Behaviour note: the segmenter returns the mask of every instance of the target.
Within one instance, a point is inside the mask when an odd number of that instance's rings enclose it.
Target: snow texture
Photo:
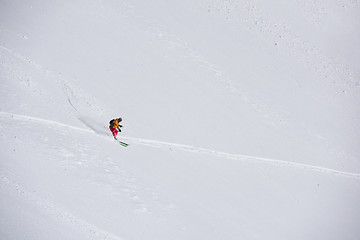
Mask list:
[[[233,239],[280,240],[297,239],[358,240],[360,235],[360,111],[360,2],[356,0],[282,0],[274,2],[262,0],[192,0],[170,1],[90,0],[61,1],[29,0],[0,0],[0,239],[70,239],[137,239],[148,240]],[[114,141],[108,128],[109,119],[122,117],[124,127],[118,138],[130,144],[126,149]]]

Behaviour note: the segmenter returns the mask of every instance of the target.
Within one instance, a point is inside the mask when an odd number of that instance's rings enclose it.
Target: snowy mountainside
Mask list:
[[[265,1],[207,0],[166,2],[162,1],[56,1],[32,0],[24,2],[3,0],[0,4],[0,163],[0,239],[357,239],[359,235],[360,208],[358,204],[360,196],[359,105],[359,27],[360,5],[358,1],[279,1],[276,5]],[[131,144],[126,149],[113,141],[107,128],[110,119],[121,116],[124,120],[120,139]]]

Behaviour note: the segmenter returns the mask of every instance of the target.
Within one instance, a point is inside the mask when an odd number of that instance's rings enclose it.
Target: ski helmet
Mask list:
[[[119,116],[118,121],[121,122],[122,120],[121,116],[120,118]]]

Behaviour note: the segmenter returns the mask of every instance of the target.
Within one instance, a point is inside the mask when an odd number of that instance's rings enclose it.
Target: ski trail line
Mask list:
[[[298,168],[313,171],[328,173],[345,177],[348,177],[360,179],[360,173],[356,173],[341,171],[334,169],[318,166],[275,159],[241,154],[236,154],[223,152],[205,148],[192,146],[183,144],[172,143],[154,140],[137,138],[131,137],[120,137],[130,143],[154,147],[161,148],[175,148],[182,151],[205,154],[235,160],[245,161],[252,162],[259,162],[267,164],[271,164],[279,166],[288,167]],[[104,136],[91,130],[83,128],[71,126],[71,125],[60,123],[55,121],[49,120],[28,116],[4,112],[0,112],[0,117],[5,117],[10,118],[14,120],[24,120],[55,126],[68,128],[79,131],[96,134],[99,136],[106,137],[104,132]]]
[[[10,118],[14,120],[24,120],[28,121],[37,122],[48,125],[63,127],[69,128],[74,130],[86,132],[90,133],[94,133],[94,131],[88,129],[82,128],[77,127],[66,124],[61,123],[56,121],[48,120],[40,118],[23,115],[18,114],[14,114],[5,112],[0,112],[0,117],[2,116]]]
[[[94,239],[94,236],[96,239],[111,240],[120,240],[122,239],[85,221],[60,208],[46,200],[38,196],[32,191],[27,189],[21,185],[15,182],[0,172],[0,188],[2,192],[7,187],[10,189],[6,191],[13,191],[17,193],[21,198],[34,204],[42,210],[51,216],[62,222],[69,224],[84,233],[89,234],[89,239]]]
[[[44,71],[44,72],[49,70],[48,69],[32,61],[8,48],[2,45],[0,45],[0,49],[1,49],[11,54],[20,60],[28,64],[36,69]]]
[[[162,148],[168,148],[172,147],[183,151],[199,153],[211,155],[229,159],[236,160],[256,162],[260,162],[264,163],[287,167],[292,167],[327,173],[329,173],[341,176],[355,178],[360,178],[360,173],[354,173],[336,170],[334,169],[323,167],[306,164],[299,163],[262,157],[239,154],[228,153],[214,150],[200,147],[195,147],[188,145],[171,143],[159,141],[143,139],[128,137],[124,137],[122,138],[133,143],[157,147]]]

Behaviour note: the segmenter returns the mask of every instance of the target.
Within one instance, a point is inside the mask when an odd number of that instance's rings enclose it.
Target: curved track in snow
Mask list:
[[[188,145],[171,143],[152,140],[143,139],[127,137],[123,138],[129,140],[134,143],[156,147],[164,148],[174,148],[185,151],[205,154],[212,155],[224,158],[236,160],[256,162],[260,162],[264,163],[287,167],[293,167],[300,168],[308,170],[334,174],[346,177],[360,178],[360,173],[354,173],[342,171],[337,170],[313,165],[292,162],[281,160],[262,157],[239,154],[228,153],[200,147],[196,147]]]
[[[131,137],[121,137],[125,140],[133,144],[137,144],[154,147],[161,148],[172,148],[184,151],[196,153],[205,154],[211,155],[228,159],[244,161],[255,162],[260,162],[266,164],[271,164],[279,166],[286,167],[298,168],[306,170],[327,173],[340,176],[360,179],[360,173],[356,173],[341,171],[334,169],[318,166],[287,161],[256,156],[252,156],[241,154],[236,154],[223,152],[205,148],[192,146],[183,144],[172,143],[154,140],[137,138]],[[77,127],[62,123],[50,120],[34,117],[24,115],[16,114],[5,112],[0,112],[0,117],[5,118],[9,118],[15,120],[27,121],[36,122],[40,124],[52,125],[53,126],[73,129],[74,130],[86,132],[91,133],[96,133],[95,131],[84,128]]]

